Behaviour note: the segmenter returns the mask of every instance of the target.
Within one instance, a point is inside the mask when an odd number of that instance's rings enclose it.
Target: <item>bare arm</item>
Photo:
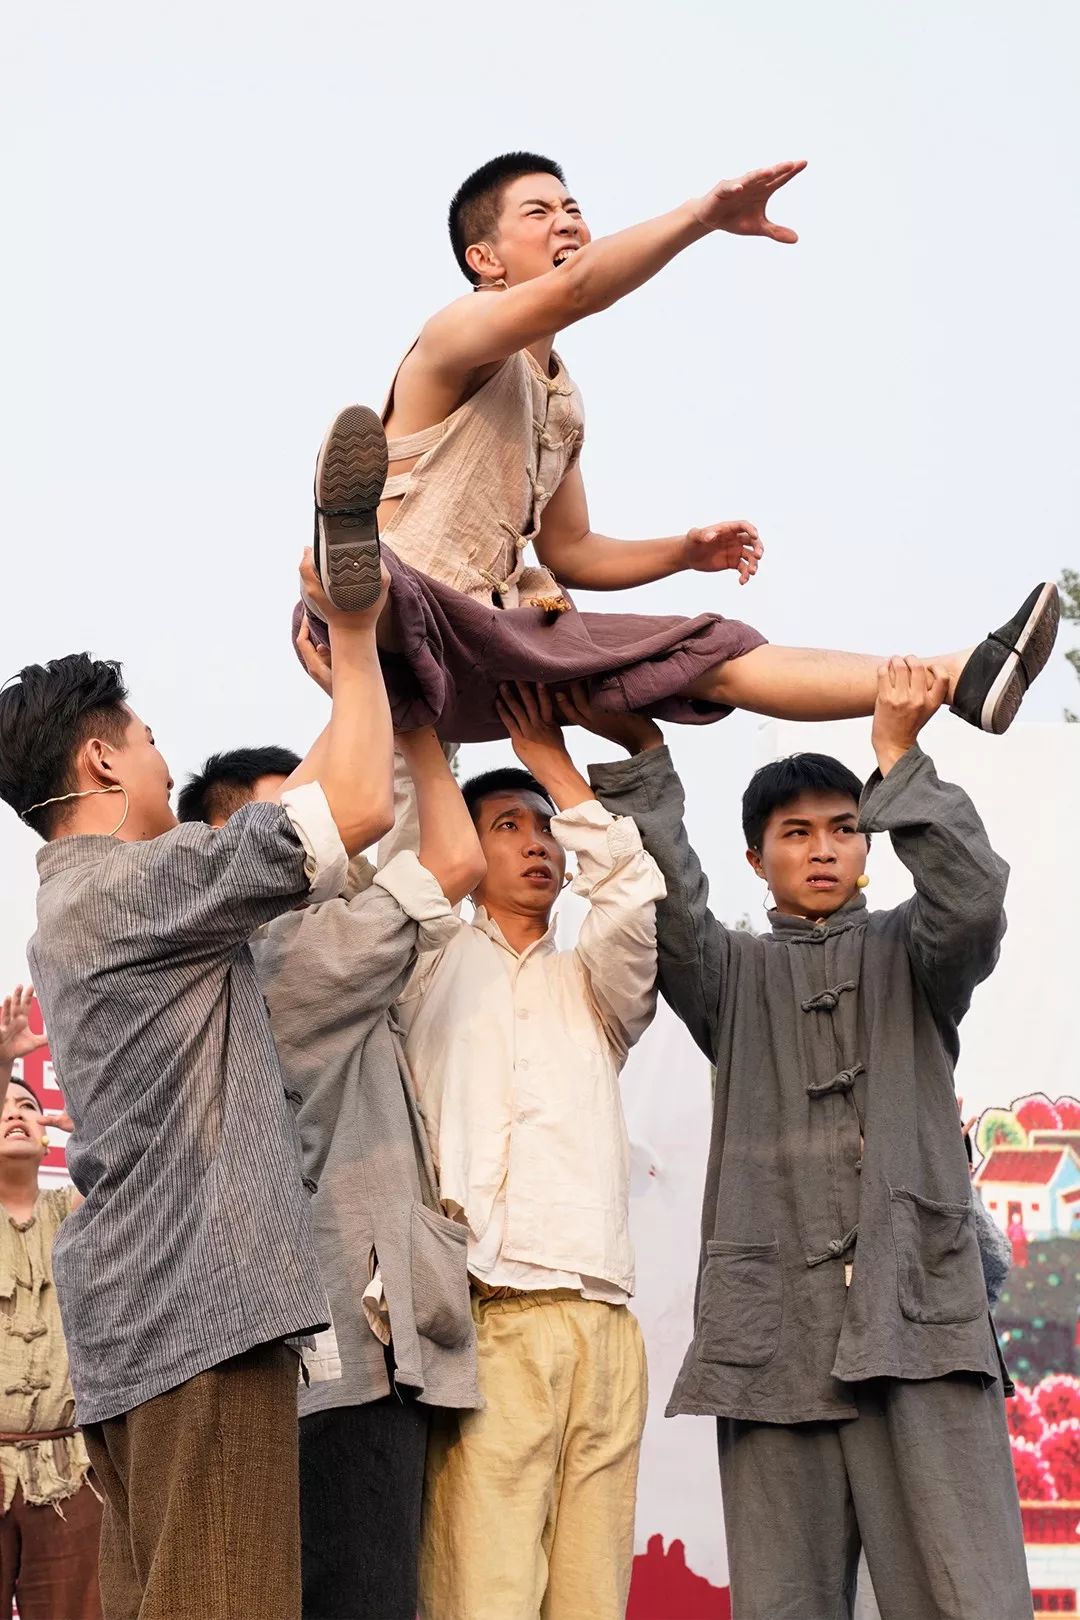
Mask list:
[[[742,585],[755,575],[764,549],[753,524],[740,520],[723,522],[672,537],[638,541],[609,538],[591,531],[586,493],[579,465],[572,467],[545,508],[536,545],[537,556],[564,587],[596,590],[623,589],[649,583],[687,569],[710,572],[737,568]]]
[[[333,667],[331,719],[302,762],[283,785],[282,793],[309,782],[319,782],[347,853],[352,856],[389,831],[393,821],[393,737],[390,713],[376,648],[375,629],[389,583],[385,571],[379,600],[365,612],[345,613],[332,606],[321,589],[310,551],[306,551],[301,567],[301,586],[305,598],[329,626]]]
[[[804,162],[787,162],[718,184],[708,194],[658,217],[584,246],[565,264],[544,275],[512,287],[494,297],[465,297],[434,316],[425,328],[417,345],[421,362],[446,378],[460,379],[484,365],[497,364],[519,350],[575,322],[607,308],[652,278],[684,249],[714,231],[765,236],[784,243],[797,241],[794,231],[770,223],[764,211],[773,193],[805,167]]]
[[[433,728],[397,734],[397,745],[409,770],[416,791],[420,838],[418,859],[437,881],[450,904],[455,906],[470,893],[483,878],[486,866],[476,829]]]

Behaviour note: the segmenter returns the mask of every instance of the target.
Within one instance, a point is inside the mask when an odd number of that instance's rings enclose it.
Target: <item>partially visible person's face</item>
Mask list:
[[[16,1080],[8,1084],[0,1121],[0,1158],[9,1161],[27,1161],[39,1163],[46,1151],[44,1119],[35,1097]]]
[[[129,819],[141,838],[152,838],[178,825],[170,802],[173,780],[166,762],[158,750],[151,729],[131,710],[122,746],[116,749],[113,761],[117,778],[126,791],[130,805]],[[123,803],[123,795],[117,794],[118,803]]]
[[[476,825],[488,869],[473,896],[475,902],[491,911],[509,911],[547,919],[562,887],[565,873],[565,854],[551,831],[552,808],[537,793],[516,791],[485,796],[476,807]]]
[[[760,851],[749,850],[746,856],[756,872],[766,880],[775,900],[778,911],[815,920],[833,914],[857,892],[857,878],[864,872],[868,853],[868,838],[858,831],[858,807],[853,798],[841,792],[809,790],[774,811],[767,822]]]
[[[548,273],[592,239],[578,205],[562,183],[552,175],[536,174],[518,178],[505,188],[495,240],[489,245],[503,269],[503,279],[512,286]]]
[[[288,778],[283,775],[269,774],[257,779],[243,803],[258,802],[277,802],[281,791]],[[228,819],[228,815],[219,812],[209,818],[208,824],[216,829],[223,827]]]

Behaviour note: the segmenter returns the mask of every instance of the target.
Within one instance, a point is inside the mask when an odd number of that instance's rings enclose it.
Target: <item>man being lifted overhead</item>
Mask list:
[[[737,570],[743,583],[755,574],[763,548],[751,523],[724,522],[645,542],[614,539],[593,531],[578,459],[584,435],[581,399],[553,345],[559,331],[631,293],[699,239],[720,231],[794,243],[796,234],[766,217],[770,197],[805,166],[793,161],[725,182],[664,215],[594,242],[558,164],[535,153],[511,153],[487,162],[462,185],[450,207],[450,233],[457,261],[477,294],[456,300],[429,319],[399,368],[381,422],[360,406],[341,412],[322,450],[316,481],[316,549],[324,588],[342,605],[365,606],[378,588],[378,528],[385,534],[393,586],[379,634],[398,729],[433,722],[445,741],[481,740],[503,734],[495,702],[500,681],[524,680],[557,686],[584,678],[599,709],[640,711],[685,722],[714,721],[735,706],[788,719],[826,719],[873,712],[879,657],[769,646],[755,629],[710,612],[688,618],[576,612],[562,588],[612,590],[645,584],[683,570]],[[1058,612],[1054,586],[1038,586],[1014,617],[977,648],[936,656],[953,710],[982,729],[1004,731],[1052,647]],[[643,398],[642,431],[632,450],[657,453],[659,412]],[[543,568],[525,562],[530,541]]]

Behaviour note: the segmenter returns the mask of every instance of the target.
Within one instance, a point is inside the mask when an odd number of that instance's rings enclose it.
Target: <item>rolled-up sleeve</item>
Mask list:
[[[633,819],[615,816],[593,799],[554,817],[551,829],[564,849],[576,856],[578,868],[572,891],[589,901],[589,910],[581,929],[575,953],[603,1026],[622,1058],[650,1025],[655,1012],[657,963],[656,902],[666,896],[665,882],[656,863],[645,850]]]
[[[305,851],[305,873],[309,881],[311,903],[319,903],[340,895],[345,885],[349,867],[349,860],[323,790],[316,781],[283,792],[280,802]]]
[[[406,914],[418,924],[417,950],[422,954],[443,949],[462,925],[434,876],[421,863],[416,855],[409,851],[401,851],[375,873],[372,881],[391,895]]]

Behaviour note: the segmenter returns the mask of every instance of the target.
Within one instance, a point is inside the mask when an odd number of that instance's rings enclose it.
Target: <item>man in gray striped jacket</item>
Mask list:
[[[106,1499],[101,1558],[102,1595],[107,1620],[297,1619],[301,1610],[295,1357],[284,1341],[329,1325],[294,1126],[247,940],[257,928],[298,905],[340,893],[349,857],[386,832],[391,824],[392,732],[373,634],[380,603],[361,613],[340,613],[323,596],[308,554],[300,572],[304,592],[330,620],[335,676],[331,721],[274,803],[250,804],[221,829],[177,824],[169,803],[172,779],[150,731],[128,705],[118,665],[77,654],[27,668],[0,695],[0,795],[40,834],[38,920],[30,956],[62,1088],[75,1125],[67,1162],[85,1203],[65,1222],[53,1254],[79,1420]]]

